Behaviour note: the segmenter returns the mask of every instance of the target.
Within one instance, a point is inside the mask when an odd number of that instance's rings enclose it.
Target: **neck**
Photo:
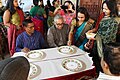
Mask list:
[[[79,26],[80,25],[84,22],[78,22]]]
[[[110,17],[110,15],[106,15],[103,17]]]
[[[32,35],[32,33],[25,32],[30,36]]]

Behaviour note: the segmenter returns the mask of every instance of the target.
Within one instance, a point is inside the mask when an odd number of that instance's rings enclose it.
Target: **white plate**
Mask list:
[[[94,33],[86,33],[87,40],[88,39],[92,39],[97,35]]]
[[[34,50],[32,51],[31,51],[27,53],[26,52],[26,57],[30,59],[40,59],[38,60],[45,58],[45,53],[39,50]]]
[[[74,48],[70,46],[62,46],[58,48],[58,51],[61,53],[67,54],[71,54],[75,53],[75,48]]]
[[[29,75],[29,79],[32,79],[39,75],[41,71],[40,67],[32,63],[30,63],[30,68]]]
[[[71,58],[70,58],[63,60],[62,65],[65,69],[71,71],[75,72],[83,70],[87,67],[86,66],[84,62],[80,60]]]

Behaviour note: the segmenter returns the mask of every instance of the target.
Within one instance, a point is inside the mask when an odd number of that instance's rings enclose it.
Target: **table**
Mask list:
[[[74,80],[79,78],[83,76],[95,76],[95,67],[91,65],[93,65],[93,63],[91,57],[88,56],[88,53],[85,52],[75,46],[71,46],[76,50],[76,53],[71,55],[59,53],[57,49],[59,48],[40,49],[40,51],[43,51],[46,55],[47,56],[43,59],[38,61],[32,60],[28,58],[27,58],[29,62],[34,64],[40,67],[41,71],[39,75],[31,80],[42,80],[40,79],[44,80],[42,79],[51,80]],[[86,68],[85,69],[78,72],[74,72],[67,70],[64,68],[63,67],[61,64],[62,64],[63,60],[68,59],[70,58],[73,59],[78,59],[82,61],[86,64]],[[23,56],[26,57],[25,54],[27,54],[22,52],[18,52],[14,54],[13,57],[19,56]]]

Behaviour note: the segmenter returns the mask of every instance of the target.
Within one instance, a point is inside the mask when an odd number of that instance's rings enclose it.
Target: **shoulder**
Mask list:
[[[90,18],[88,21],[88,23],[94,24],[92,23],[96,22],[94,20]]]
[[[10,14],[10,12],[8,8],[7,10],[5,10],[4,14]]]
[[[19,38],[23,38],[25,34],[25,31],[21,33],[17,36],[18,40]]]
[[[119,25],[120,23],[120,17],[115,17],[114,19],[116,20]]]
[[[34,32],[35,36],[42,36],[41,32],[35,30]]]
[[[55,30],[55,26],[53,24],[53,26],[48,29],[50,30]]]
[[[32,7],[30,11],[36,10],[38,7],[39,6],[36,6]]]

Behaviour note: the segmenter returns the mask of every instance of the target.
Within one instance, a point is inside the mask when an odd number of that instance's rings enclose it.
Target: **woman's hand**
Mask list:
[[[70,46],[71,46],[72,42],[69,40],[68,39],[67,45]]]

